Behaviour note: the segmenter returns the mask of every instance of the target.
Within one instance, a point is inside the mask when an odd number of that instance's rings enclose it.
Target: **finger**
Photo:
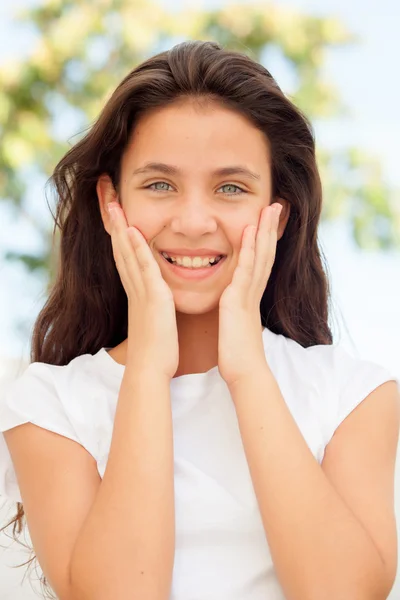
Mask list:
[[[255,262],[253,276],[253,285],[255,290],[260,290],[263,292],[267,284],[275,258],[277,238],[277,230],[279,223],[279,218],[275,211],[276,204],[265,208],[261,214],[256,243]]]
[[[127,229],[128,235],[135,253],[139,269],[146,284],[152,286],[157,285],[162,282],[162,276],[160,268],[154,257],[146,239],[142,232],[137,227],[131,226]]]
[[[275,206],[273,212],[273,216],[271,220],[271,225],[269,241],[269,248],[267,262],[268,260],[268,278],[272,268],[275,260],[277,247],[279,222],[280,220],[281,207],[279,204]]]
[[[256,226],[247,226],[244,231],[242,241],[242,245],[239,253],[238,262],[232,278],[232,283],[241,288],[247,288],[250,284],[252,279],[255,253],[255,244]]]
[[[127,292],[128,292],[132,286],[137,293],[144,293],[144,286],[135,252],[132,246],[131,240],[127,232],[128,227],[123,209],[115,201],[111,206],[110,214],[111,220],[111,238],[115,262],[120,275]]]
[[[145,237],[141,231],[136,227],[128,225],[125,214],[122,208],[118,205],[116,209],[119,213],[119,217],[115,221],[121,233],[120,238],[122,242],[119,247],[123,262],[126,265],[128,276],[131,275],[133,282],[138,293],[143,293],[147,295],[152,290],[157,290],[159,285],[163,285],[163,281],[160,268],[152,253]]]

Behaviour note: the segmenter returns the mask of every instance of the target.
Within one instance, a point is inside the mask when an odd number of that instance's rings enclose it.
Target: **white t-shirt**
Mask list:
[[[269,550],[241,439],[236,413],[228,388],[218,371],[218,366],[205,373],[189,374],[174,378],[170,382],[173,422],[176,537],[175,556],[171,600],[284,600],[282,589],[277,578]],[[81,355],[63,367],[38,362],[30,364],[21,376],[13,382],[0,404],[0,432],[26,422],[30,422],[74,440],[84,446],[97,462],[99,474],[103,477],[108,457],[119,390],[125,367],[119,364],[103,348],[95,354]],[[279,385],[284,399],[315,458],[321,464],[326,446],[339,425],[360,402],[379,385],[389,380],[399,380],[384,368],[372,362],[354,357],[340,346],[318,345],[306,349],[293,340],[264,329],[263,338],[267,361]],[[0,495],[14,501],[22,501],[13,466],[4,438],[0,435]]]

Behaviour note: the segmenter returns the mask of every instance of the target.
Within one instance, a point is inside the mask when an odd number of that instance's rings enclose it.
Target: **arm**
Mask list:
[[[278,577],[288,600],[382,600],[387,597],[387,579],[382,558],[375,544],[366,530],[337,492],[308,447],[282,396],[278,385],[267,364],[256,376],[237,383],[230,391],[235,407],[243,443],[267,539]]]
[[[170,402],[169,379],[151,372],[135,373],[127,363],[121,385],[116,412],[112,439],[108,461],[99,491],[77,540],[71,560],[70,577],[73,600],[124,600],[128,598],[142,600],[165,600],[169,597],[174,559],[175,539],[172,416]]]

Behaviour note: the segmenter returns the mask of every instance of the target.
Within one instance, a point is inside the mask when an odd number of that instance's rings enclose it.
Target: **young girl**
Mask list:
[[[393,492],[400,405],[397,380],[380,365],[354,357],[333,343],[328,321],[329,288],[317,239],[322,197],[311,124],[282,92],[268,71],[245,55],[223,49],[216,42],[184,42],[143,62],[120,83],[89,132],[59,162],[52,177],[58,196],[56,223],[61,230],[59,271],[48,299],[37,319],[33,334],[31,364],[11,387],[0,405],[0,495],[19,503],[13,526],[21,525],[24,514],[44,579],[61,600],[277,600],[386,599],[395,579],[397,543]]]

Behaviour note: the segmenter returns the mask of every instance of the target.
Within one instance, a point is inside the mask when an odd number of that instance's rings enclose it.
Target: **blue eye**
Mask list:
[[[246,193],[243,189],[238,186],[234,184],[224,184],[220,189],[224,187],[232,187],[238,189],[236,190],[241,190],[237,193],[226,193],[226,195],[232,196],[237,195],[241,195],[242,193]]]
[[[162,184],[171,185],[166,183],[167,182],[158,181],[153,183],[148,186],[145,187],[145,189],[149,189],[156,185],[160,183]],[[153,191],[159,192],[163,192],[167,190],[163,190],[155,189],[153,187]]]
[[[219,189],[226,187],[231,187],[235,188],[240,191],[239,192],[231,193],[225,193],[225,195],[231,196],[240,195],[247,192],[235,184],[225,184]],[[171,187],[167,182],[159,181],[158,181],[146,186],[145,185],[145,189],[152,189],[153,191],[160,192],[164,192],[169,190],[163,189],[156,189],[152,187],[155,186],[159,184],[164,184]]]

